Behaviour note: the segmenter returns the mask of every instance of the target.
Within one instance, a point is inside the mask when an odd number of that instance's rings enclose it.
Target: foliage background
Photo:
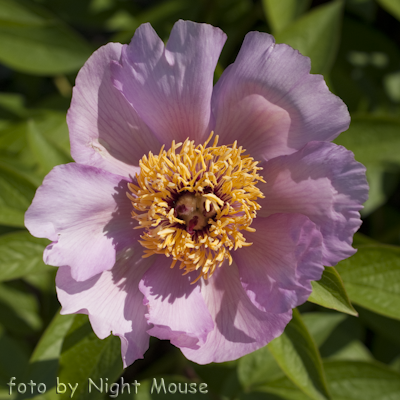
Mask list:
[[[400,400],[400,0],[335,0],[331,1],[285,0],[0,0],[0,395],[0,399],[27,398],[70,398],[70,391],[58,396],[55,389],[57,375],[63,383],[79,384],[73,399],[109,398],[105,392],[87,393],[87,377],[99,384],[101,377],[110,384],[122,376],[126,382],[137,380],[142,384],[136,396],[125,393],[119,397],[147,400],[162,396],[149,391],[152,378],[163,377],[169,382],[207,382],[209,394],[169,394],[167,398],[266,400]],[[310,301],[300,307],[283,335],[266,347],[233,362],[200,366],[188,361],[169,343],[153,339],[145,357],[123,371],[118,339],[112,336],[102,341],[93,334],[86,316],[60,316],[54,285],[55,268],[43,265],[42,252],[48,241],[31,237],[23,226],[23,216],[44,176],[54,165],[70,162],[68,132],[65,120],[76,73],[93,51],[109,41],[129,42],[136,28],[143,22],[150,22],[162,38],[166,40],[174,22],[180,18],[209,23],[221,27],[229,36],[216,71],[215,80],[234,59],[246,32],[256,30],[273,33],[278,42],[288,43],[312,59],[312,72],[323,74],[331,90],[345,101],[352,115],[351,128],[336,140],[353,151],[357,159],[366,165],[371,191],[363,213],[364,224],[354,240],[359,253],[334,268],[327,268],[321,281],[315,284]],[[41,382],[47,385],[46,393],[17,395],[15,388],[11,396],[6,384],[13,375],[17,382]]]

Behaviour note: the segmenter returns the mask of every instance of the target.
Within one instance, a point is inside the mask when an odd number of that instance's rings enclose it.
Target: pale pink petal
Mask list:
[[[290,154],[299,149],[311,140],[326,141],[333,140],[337,135],[348,128],[350,119],[346,106],[341,99],[329,92],[322,75],[310,75],[310,60],[286,44],[275,44],[272,36],[265,33],[250,32],[246,36],[235,62],[225,70],[215,87],[212,100],[212,110],[216,121],[215,130],[223,143],[231,143],[236,140],[257,160],[269,159],[281,155]]]
[[[315,224],[302,214],[275,214],[265,218],[256,218],[252,225],[256,232],[245,232],[246,241],[253,244],[248,247],[244,247],[232,253],[234,259],[238,266],[241,283],[247,294],[254,304],[263,311],[278,313],[286,312],[305,302],[312,291],[311,280],[319,280],[324,269],[322,262],[322,236]]]
[[[193,349],[185,347],[181,348],[184,355],[189,359],[200,364],[233,360],[258,349],[280,335],[291,318],[292,314],[291,310],[285,313],[275,314],[262,311],[254,306],[241,285],[237,266],[234,262],[231,266],[224,265],[217,270],[210,279],[202,283],[202,294],[215,325],[213,330],[208,334],[206,343],[198,349]]]
[[[118,43],[109,43],[98,50],[90,57],[78,74],[67,119],[70,135],[72,156],[76,162],[97,167],[124,176],[135,175],[141,157],[151,151],[157,154],[161,146],[148,127],[138,116],[136,112],[121,94],[113,85],[110,72],[110,61],[119,61],[123,46]]]
[[[226,39],[226,35],[219,29],[206,24],[197,24],[193,22],[180,20],[174,25],[166,47],[153,29],[150,24],[143,24],[137,29],[129,46],[123,49],[121,63],[114,63],[113,70],[114,83],[146,123],[154,132],[161,142],[169,146],[172,140],[182,141],[189,137],[199,142],[209,135],[210,131],[211,97],[213,85],[213,74],[221,50]]]
[[[199,275],[195,273],[183,275],[183,271],[176,266],[171,270],[170,266],[171,260],[162,255],[144,275],[138,289],[143,293],[148,310],[147,318],[149,323],[155,325],[147,332],[152,336],[162,339],[168,339],[173,344],[179,347],[187,347],[196,349],[206,341],[207,335],[214,327],[213,321],[200,292],[200,283],[190,284]]]
[[[137,242],[118,254],[118,259],[113,269],[93,277],[86,281],[80,282],[73,279],[69,267],[59,267],[56,280],[57,294],[62,307],[61,314],[83,313],[88,315],[93,329],[97,336],[102,339],[112,334],[120,337],[124,368],[139,358],[142,358],[149,345],[148,324],[145,317],[146,308],[143,304],[143,296],[137,288],[142,276],[155,260],[142,258],[142,246]]]
[[[262,174],[266,183],[257,185],[266,197],[258,202],[262,207],[258,215],[264,217],[277,213],[297,213],[304,214],[317,225],[323,235],[323,264],[332,266],[355,253],[351,245],[354,234],[361,224],[359,212],[368,196],[368,186],[365,176],[365,166],[355,161],[353,153],[340,146],[331,143],[321,142],[311,142],[301,150],[291,155],[279,157],[264,163]]]
[[[31,205],[25,215],[25,224],[31,234],[37,237],[47,238],[53,241],[46,249],[44,253],[44,261],[48,264],[56,266],[70,266],[73,278],[79,281],[86,280],[102,271],[111,269],[115,262],[116,252],[138,239],[139,232],[133,229],[136,224],[130,215],[132,208],[131,201],[126,197],[127,182],[123,177],[92,167],[73,163],[55,167],[45,178],[42,185],[38,189]]]

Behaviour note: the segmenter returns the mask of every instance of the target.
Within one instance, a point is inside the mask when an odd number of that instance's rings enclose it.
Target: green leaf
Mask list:
[[[346,319],[345,315],[336,313],[318,312],[311,312],[302,314],[303,321],[311,335],[312,335],[318,347],[320,347],[326,340],[337,326]]]
[[[320,347],[320,352],[323,359],[329,358],[330,359],[357,360],[368,361],[373,358],[370,352],[363,344],[366,338],[365,333],[365,329],[358,318],[347,316],[344,321],[343,321],[332,330],[329,335],[324,341]]]
[[[277,34],[289,25],[294,21],[302,14],[307,10],[312,0],[282,0],[278,1],[274,0],[263,0],[263,5],[267,20],[272,30],[272,34]]]
[[[365,205],[363,213],[368,214],[385,202],[388,194],[385,192],[383,179],[385,171],[397,171],[400,165],[400,152],[397,150],[400,146],[400,119],[391,117],[366,115],[353,115],[349,130],[341,134],[335,141],[335,143],[341,145],[354,152],[356,160],[367,166],[367,177],[370,187],[370,195]]]
[[[313,291],[308,300],[309,301],[316,304],[352,315],[357,315],[356,311],[351,304],[342,280],[340,276],[334,267],[326,267],[320,280],[311,282],[312,284]]]
[[[400,2],[397,0],[377,0],[377,1],[380,5],[383,8],[392,15],[399,20],[400,20]]]
[[[300,51],[304,55],[310,57],[311,61],[311,73],[325,74],[329,71],[335,59],[339,44],[340,36],[340,30],[343,2],[341,1],[333,1],[315,8],[305,14],[295,22],[275,36],[278,43],[285,43]]]
[[[18,288],[8,285],[0,284],[0,322],[8,331],[18,335],[24,335],[33,333],[41,328],[42,324],[38,311],[38,303],[36,298],[33,294],[26,291],[26,288]]]
[[[137,400],[170,399],[172,400],[190,398],[190,399],[199,400],[203,399],[208,400],[214,398],[214,396],[210,396],[210,391],[206,382],[193,382],[182,376],[163,376],[157,377],[139,382],[141,386],[137,386],[137,395],[133,397]],[[134,393],[134,387],[132,385],[131,393]]]
[[[238,377],[237,370],[238,360],[220,363],[213,363],[205,365],[201,365],[193,363],[189,364],[191,365],[202,382],[206,382],[212,392],[220,394],[221,396],[230,398],[243,390],[242,389]],[[168,363],[164,359],[161,371],[170,370],[174,367],[173,366],[169,367]],[[165,357],[169,362],[171,357],[175,365],[179,364],[179,360],[174,360],[177,356],[170,357],[169,354]],[[152,376],[157,375],[151,373],[152,367],[148,373]]]
[[[303,322],[298,311],[294,308],[293,313],[293,318],[286,328],[283,334],[268,344],[269,349],[279,365],[289,378],[306,394],[314,400],[331,399],[326,385],[326,381],[319,352],[314,341]]]
[[[359,309],[360,319],[372,330],[376,333],[378,333],[384,337],[386,341],[390,341],[400,346],[400,338],[399,334],[400,330],[400,322],[397,320],[391,319],[378,314],[372,312],[360,307]]]
[[[335,143],[341,145],[354,152],[356,159],[368,168],[371,166],[384,166],[389,169],[393,164],[399,167],[400,163],[400,153],[398,149],[400,146],[400,119],[382,116],[364,115],[356,115],[352,117],[351,125],[348,130],[335,139]]]
[[[400,319],[400,248],[392,246],[380,245],[367,245],[359,247],[358,252],[352,257],[341,262],[337,265],[337,269],[341,276],[345,284],[349,297],[353,302],[371,310],[391,318]]]
[[[43,382],[46,386],[47,389],[45,397],[50,396],[55,393],[56,378],[58,374],[59,360],[62,346],[64,339],[74,320],[75,315],[60,315],[58,311],[43,334],[34,351],[30,359],[28,368],[25,374],[25,381],[29,381],[31,379],[37,383]],[[18,399],[21,399],[31,397],[27,394],[18,396]]]
[[[88,395],[88,379],[90,378],[98,388],[103,380],[103,386],[107,381],[111,384],[119,377],[123,370],[122,366],[121,349],[120,339],[114,336],[101,340],[97,338],[92,329],[86,315],[77,315],[65,339],[60,360],[60,372],[59,376],[60,382],[65,384],[70,383],[74,385],[78,384],[75,391],[73,398],[77,400],[86,399]],[[92,386],[91,399],[102,398],[101,392]],[[71,390],[69,389],[59,397],[67,399],[71,397]]]
[[[328,386],[334,400],[394,400],[400,398],[400,374],[382,364],[370,362],[342,361],[325,361],[324,366],[327,378]],[[308,400],[311,398],[299,392],[286,376],[257,388],[260,393],[269,393],[278,395],[278,398],[260,397],[255,397],[255,400]],[[242,400],[246,400],[245,396]]]
[[[28,357],[27,352],[24,346],[16,340],[5,333],[0,325],[0,355],[1,353],[0,362],[0,381],[8,382],[11,376],[21,376],[25,369],[28,363]]]
[[[369,192],[367,201],[364,203],[364,207],[361,211],[362,215],[364,216],[368,215],[386,202],[388,196],[385,192],[384,183],[385,168],[382,166],[371,165],[367,167],[366,175],[369,186]]]
[[[303,392],[286,376],[283,376],[279,378],[264,385],[257,387],[254,395],[257,395],[254,400],[312,400],[313,398],[307,395]],[[241,400],[247,400],[247,397],[240,397]],[[249,400],[253,400],[251,396]]]
[[[79,69],[90,55],[92,50],[85,40],[70,28],[66,26],[60,21],[51,16],[46,10],[33,3],[21,0],[0,0],[0,61],[6,65],[22,72],[43,75],[48,75],[73,72]]]
[[[40,274],[40,273],[48,271],[51,267],[46,266],[43,261],[43,252],[45,247],[49,242],[49,240],[32,237],[27,231],[19,231],[0,236],[0,281],[4,281],[23,277],[30,273]]]
[[[279,366],[273,357],[267,346],[240,358],[237,371],[239,380],[243,388],[248,389],[275,379],[282,374],[282,372]]]
[[[369,362],[329,361],[324,363],[327,378],[330,390],[334,399],[341,400],[392,400],[400,398],[400,374],[382,364]]]
[[[25,117],[27,112],[24,105],[24,99],[21,94],[13,93],[0,93],[0,108],[9,112],[15,116],[21,117]]]
[[[48,142],[56,148],[64,153],[68,158],[66,162],[72,161],[72,158],[70,156],[70,143],[69,138],[68,127],[66,121],[66,114],[63,112],[59,112],[47,110],[43,110],[34,120],[36,126],[38,130]]]
[[[397,72],[399,68],[400,58],[399,46],[389,37],[379,30],[374,28],[374,24],[362,23],[356,19],[344,16],[342,33],[343,39],[341,43],[337,59],[330,75],[335,92],[348,106],[352,114],[365,110],[379,110],[390,107],[391,102],[387,92],[383,86],[383,79],[387,74]]]
[[[36,188],[28,179],[11,168],[7,167],[7,165],[0,163],[0,224],[12,226],[24,227],[24,214],[32,201]]]
[[[30,120],[28,123],[28,142],[32,153],[36,160],[39,164],[43,173],[46,174],[56,165],[67,163],[71,160],[58,150],[46,140],[38,129],[34,121]]]
[[[374,359],[372,355],[368,349],[361,341],[357,340],[353,340],[345,346],[333,354],[328,358],[331,360],[336,360],[357,361],[373,361]]]

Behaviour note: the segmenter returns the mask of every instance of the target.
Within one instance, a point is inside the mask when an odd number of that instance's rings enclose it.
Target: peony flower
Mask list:
[[[351,152],[330,142],[348,127],[350,118],[345,104],[328,90],[322,76],[310,74],[310,60],[285,44],[275,44],[272,35],[252,31],[246,37],[235,62],[227,68],[213,89],[214,69],[227,36],[221,30],[206,24],[180,21],[175,24],[166,47],[149,24],[140,25],[129,45],[111,43],[96,50],[78,74],[67,119],[74,163],[55,167],[44,180],[26,214],[26,225],[33,236],[49,238],[52,242],[44,251],[44,262],[59,267],[56,284],[63,314],[86,313],[98,338],[105,338],[111,332],[121,338],[122,354],[125,367],[142,356],[148,347],[150,336],[168,340],[182,351],[187,358],[201,364],[235,359],[263,346],[281,334],[291,318],[292,309],[306,301],[311,292],[311,281],[320,279],[324,266],[331,266],[353,254],[352,237],[361,224],[359,213],[368,191],[364,167],[355,160]]]

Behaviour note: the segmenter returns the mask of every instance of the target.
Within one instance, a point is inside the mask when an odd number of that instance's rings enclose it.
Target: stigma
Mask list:
[[[138,221],[138,227],[144,230],[140,242],[144,248],[144,258],[156,254],[162,254],[172,258],[171,269],[179,262],[184,274],[198,270],[198,277],[192,283],[201,278],[208,279],[226,260],[230,265],[232,261],[231,252],[253,243],[247,242],[241,231],[255,232],[251,225],[260,207],[256,199],[265,197],[256,186],[259,181],[265,182],[257,172],[263,168],[258,167],[258,162],[249,156],[242,154],[246,151],[237,145],[236,141],[230,146],[218,146],[218,136],[215,136],[212,146],[207,147],[213,136],[213,131],[204,144],[197,145],[188,138],[183,144],[173,141],[169,150],[165,151],[163,146],[158,155],[144,155],[139,164],[141,169],[132,182],[128,183],[128,196],[133,206],[132,217]]]

